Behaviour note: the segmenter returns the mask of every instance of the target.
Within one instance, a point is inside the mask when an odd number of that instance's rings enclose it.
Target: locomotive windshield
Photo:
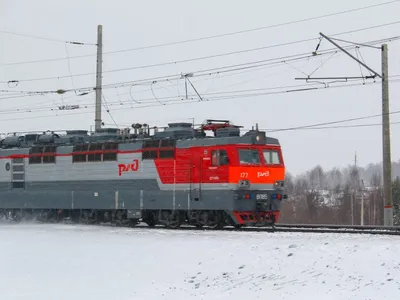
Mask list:
[[[241,149],[239,149],[239,158],[240,164],[260,164],[260,154],[259,150]]]
[[[274,150],[263,150],[263,154],[264,158],[266,164],[275,165],[279,164],[281,163],[278,151]]]

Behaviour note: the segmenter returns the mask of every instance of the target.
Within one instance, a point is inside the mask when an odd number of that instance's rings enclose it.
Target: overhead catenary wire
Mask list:
[[[368,85],[376,84],[379,82],[375,82],[356,84],[345,84],[334,86],[328,88],[326,87],[321,88],[316,87],[312,88],[296,89],[292,89],[280,91],[266,92],[255,93],[249,94],[233,95],[229,95],[211,98],[209,97],[206,99],[209,101],[220,101],[229,99],[244,98],[255,97],[280,94],[312,91],[324,89],[351,87],[357,86],[364,87]],[[78,115],[84,114],[93,113],[93,110],[80,112],[51,115],[45,115],[32,117],[28,117],[7,119],[1,119],[0,122],[9,121],[22,120],[42,118],[57,117],[65,116]],[[169,105],[175,105],[193,103],[200,103],[203,101],[195,100],[191,100],[187,101],[179,99],[176,99],[172,101],[164,101],[162,105],[164,106]],[[148,104],[150,101],[141,105],[131,107],[137,109],[146,108],[153,108],[160,105],[157,100],[156,103]],[[126,108],[113,109],[114,114],[120,111],[126,111]],[[400,82],[400,79],[396,80],[392,80],[391,83],[396,83]]]
[[[14,98],[18,97],[17,93],[24,93],[27,91],[17,91],[14,90],[10,91],[2,91],[5,92],[9,92],[15,95],[8,97],[1,97],[0,100],[8,98]],[[29,95],[31,96],[31,95],[55,92],[56,93],[61,93],[58,91],[28,91]],[[227,67],[221,67],[217,68],[214,68],[210,70],[215,70],[215,69],[219,70]],[[224,70],[221,72],[230,71],[237,71],[235,70]],[[87,94],[89,93],[87,92],[83,92],[82,95]],[[152,84],[154,84],[154,78],[152,78]],[[235,66],[239,66],[244,64],[238,64]],[[28,96],[26,95],[22,95],[21,97]],[[288,57],[292,57],[296,55],[292,55]],[[260,65],[258,65],[254,67],[260,67]],[[246,66],[243,68],[245,69],[248,67]],[[208,70],[202,70],[205,71],[210,71]],[[325,52],[328,53],[329,51]],[[383,41],[381,40],[380,40],[378,41]],[[240,68],[237,69],[240,70]],[[308,55],[307,58],[309,57]]]
[[[379,127],[383,125],[380,123],[362,123],[364,124],[344,125],[331,126],[311,127],[304,127],[300,126],[299,128],[291,130],[289,131],[308,130],[317,130],[338,129],[360,128],[367,127]],[[0,132],[0,135],[5,135],[17,133],[22,134],[27,133],[42,132],[47,131],[42,129],[40,130],[33,130],[17,132]],[[260,131],[271,132],[279,132],[279,130],[277,129],[267,129],[259,128]],[[52,131],[58,132],[67,131],[67,129],[56,129]],[[395,121],[397,122],[391,122],[390,125],[400,125],[400,121]],[[242,128],[241,131],[247,131],[251,129],[248,129]],[[104,124],[106,125],[110,125],[114,126],[116,124]],[[125,127],[130,127],[130,125],[125,125]],[[157,128],[162,128],[159,126],[157,126]],[[283,130],[286,131],[288,130]]]
[[[292,131],[294,130],[307,129],[320,128],[318,129],[325,128],[330,128],[328,127],[324,127],[324,125],[331,125],[335,124],[344,123],[362,120],[378,117],[380,117],[384,114],[373,114],[375,115],[370,115],[352,118],[338,120],[320,123],[291,127],[274,129],[268,129],[265,131],[272,132]],[[400,114],[400,110],[396,110],[389,113],[389,115],[398,114]],[[358,125],[362,125],[363,124],[358,124]],[[352,126],[356,126],[356,125],[352,125]]]
[[[296,90],[316,86],[321,86],[321,83],[316,82],[316,83],[289,85],[270,87],[250,89],[215,92],[204,93],[203,95],[209,97],[216,96],[229,95],[227,96],[241,95],[244,93],[254,92],[258,92],[271,90],[288,89],[292,89]],[[183,97],[170,96],[156,97],[153,92],[153,97],[149,98],[145,98],[131,99],[127,101],[122,101],[119,97],[126,94],[130,95],[130,93],[126,93],[122,94],[118,93],[117,98],[118,96],[118,101],[109,101],[106,103],[113,104],[128,104],[134,102],[138,104],[145,104],[151,102],[155,99],[161,104],[160,100],[170,100],[168,99],[177,100],[182,100],[185,98]],[[24,107],[20,109],[16,108],[10,109],[3,109],[0,114],[22,111],[24,109],[32,110],[32,106],[28,108]],[[79,103],[87,108],[95,105],[93,101],[86,103]],[[51,109],[55,106],[42,106],[37,110],[41,110],[49,108]],[[192,97],[198,94],[188,94],[188,96]],[[67,98],[72,99],[76,97],[72,95]],[[361,79],[357,78],[352,81],[358,81]],[[395,75],[390,78],[396,78],[396,75]]]
[[[0,33],[14,35],[31,38],[36,39],[44,40],[53,42],[57,42],[61,43],[79,45],[87,45],[96,46],[96,44],[94,43],[90,43],[77,41],[67,40],[63,40],[54,38],[38,36],[34,35],[21,33],[10,31],[4,30],[0,30]]]
[[[219,92],[207,93],[203,94],[209,99],[216,100],[233,99],[242,97],[245,98],[253,96],[261,96],[266,94],[263,91],[284,89],[285,91],[272,92],[275,93],[280,93],[285,92],[285,93],[320,89],[324,86],[323,88],[335,87],[356,86],[360,84],[348,84],[340,86],[331,86],[328,84],[324,84],[317,82],[305,84],[291,85],[252,89]],[[118,94],[118,101],[108,101],[107,103],[111,105],[116,104],[120,105],[127,104],[132,106],[133,102],[137,104],[147,105],[151,103],[157,102],[163,105],[175,102],[181,102],[185,98],[173,96],[156,97],[140,99],[139,98],[135,99],[132,98],[128,101],[121,101],[119,97],[125,94]],[[51,106],[41,106],[40,108],[24,107],[19,108],[3,109],[0,114],[9,114],[10,112],[17,113],[22,113],[36,111],[53,111],[55,106]],[[355,82],[363,80],[363,84],[380,83],[375,81],[376,82],[365,83],[363,78],[355,78],[355,79],[345,81],[348,82]],[[94,105],[92,102],[88,103],[82,103],[78,103],[85,108],[93,107]],[[400,75],[390,75],[390,82],[397,82],[396,78],[400,77]],[[190,100],[193,100],[196,94],[190,94]],[[65,99],[78,97],[77,96],[72,96],[65,98]],[[160,100],[166,100],[166,102],[161,103]],[[135,106],[136,108],[141,106]],[[124,93],[129,94],[131,93]]]
[[[378,123],[357,124],[349,125],[325,126],[321,126],[327,124],[335,124],[351,122],[353,121],[369,119],[382,116],[382,114],[377,114],[373,115],[368,115],[346,119],[342,119],[323,123],[319,123],[304,125],[293,127],[273,129],[266,129],[260,128],[259,131],[272,132],[297,131],[298,130],[318,130],[335,129],[352,128],[369,127],[373,127],[382,126],[382,124]],[[31,131],[12,132],[12,134],[17,133],[38,132],[42,132],[45,130],[29,130]],[[396,125],[400,124],[400,120],[396,122],[391,122],[390,125]],[[388,114],[399,114],[400,110],[394,111]],[[2,132],[0,135],[6,135],[11,133]],[[53,131],[67,131],[65,130],[59,129]],[[247,131],[250,129],[241,129],[241,131]],[[108,124],[111,125],[115,125],[119,128],[117,124]],[[156,126],[160,129],[162,127]],[[126,127],[130,127],[127,124]]]
[[[308,59],[313,57],[313,55],[307,53],[298,54],[292,55],[269,59],[253,61],[239,64],[233,64],[225,66],[192,72],[189,73],[194,73],[216,71],[221,70],[220,72],[228,72],[222,70],[230,67],[236,67],[239,69],[234,69],[233,71],[256,67],[265,66],[269,64],[263,64],[270,62],[270,64],[276,64],[272,61],[279,59],[288,59],[292,58],[291,61],[301,59]],[[20,82],[28,82],[60,79],[67,78],[71,77],[71,75],[62,75],[64,76],[35,78],[17,80]],[[171,74],[162,76],[149,78],[141,80],[123,82],[128,84],[137,82],[145,80],[152,81],[169,77],[174,77],[170,80],[175,80],[178,76],[180,80],[181,74]],[[144,65],[121,69],[116,69],[112,71],[114,72],[131,70],[149,68],[155,67],[161,64],[151,64],[149,65]],[[93,75],[93,73],[85,73],[83,74],[77,74],[73,76],[82,76]],[[161,65],[170,64],[174,64],[175,62],[169,62]],[[9,81],[0,81],[0,83],[6,83]],[[303,57],[296,58],[294,57],[302,55]],[[321,52],[320,55],[326,54],[325,52]],[[400,40],[400,36],[395,38]],[[112,84],[108,84],[104,86],[114,85]],[[283,62],[277,62],[282,64]]]
[[[104,73],[109,73],[126,71],[164,66],[203,60],[244,53],[262,50],[279,47],[287,46],[311,41],[318,40],[317,36],[316,38],[311,38],[293,41],[265,46],[234,51],[204,56],[192,58],[176,61],[172,61],[160,63],[137,66],[122,68],[106,70],[101,71]],[[392,22],[373,26],[361,28],[343,32],[332,34],[329,36],[335,36],[358,32],[373,29],[392,25],[396,24],[400,24],[400,21]],[[49,80],[58,80],[64,78],[69,78],[71,75],[61,75],[57,76],[38,78],[22,79],[16,80],[19,82],[27,82]],[[85,73],[75,74],[74,77],[90,76],[96,73],[94,72]],[[389,38],[395,40],[400,38],[399,36]],[[1,83],[6,83],[6,81],[2,81]],[[68,58],[71,59],[72,55]]]
[[[249,97],[263,95],[263,93],[259,94],[255,94],[241,95],[229,95],[224,97],[214,98],[211,100],[222,100],[227,98],[227,97],[231,98],[244,97]],[[57,93],[62,94],[66,91],[64,90],[60,90],[56,91],[39,91],[41,92],[34,91],[29,93],[33,93],[40,94],[45,93],[52,93],[56,92]],[[302,91],[300,90],[295,90],[291,91],[285,91],[288,92],[293,92]],[[17,92],[15,91],[9,91],[15,94]],[[302,90],[311,90],[308,88],[304,89]],[[155,84],[153,80],[151,84]],[[24,93],[24,91],[19,91],[22,93]],[[218,68],[216,69],[220,69],[222,68]],[[258,65],[257,67],[259,67]],[[72,89],[71,91],[73,91]],[[191,102],[193,102],[192,100]]]
[[[308,60],[317,56],[304,53],[302,54],[297,54],[276,58],[258,61],[232,65],[196,71],[189,73],[194,73],[196,77],[231,72],[239,71],[251,68],[257,68],[270,65],[283,64],[289,61]],[[153,84],[163,82],[169,82],[181,79],[181,74],[172,74],[168,75],[129,81],[107,84],[103,85],[102,89],[114,88],[119,86]],[[64,93],[77,91],[82,92],[86,92],[95,88],[93,87],[80,87],[82,88],[59,90],[29,91],[7,90],[0,90],[0,92],[4,92],[28,94]],[[375,44],[378,43],[399,40],[400,36],[377,40],[365,43]],[[338,51],[334,48],[323,50],[318,54],[318,56],[332,53]],[[347,49],[350,49],[354,46],[348,46]],[[44,78],[36,79],[39,80],[44,79]],[[46,79],[54,79],[52,78],[45,78]],[[71,77],[69,75],[64,77]],[[276,61],[280,59],[282,61]],[[231,67],[231,69],[227,68]]]
[[[321,87],[323,84],[317,82],[313,83],[270,87],[250,89],[215,92],[203,93],[201,94],[209,99],[215,99],[219,97],[226,98],[234,98],[243,96],[248,97],[255,95],[259,95],[260,92],[273,90],[281,90],[286,89],[285,93],[286,92],[292,92],[317,87]],[[124,93],[122,94],[118,93],[116,101],[108,101],[106,105],[110,105],[117,104],[115,105],[133,104],[133,102],[137,104],[146,104],[150,103],[157,102],[164,105],[164,100],[168,102],[172,102],[184,100],[184,97],[169,96],[157,97],[153,94],[153,97],[149,98],[140,98],[132,100],[132,99],[124,101],[123,102],[120,98],[121,95],[130,94],[128,93]],[[7,109],[3,109],[0,114],[7,114],[11,112],[19,113],[23,113],[23,110],[30,110],[28,111],[36,110],[31,107],[24,107],[20,109],[18,108]],[[48,110],[54,108],[54,106],[42,106],[35,111],[39,111]],[[94,106],[92,102],[85,103],[79,102],[86,108]],[[188,95],[192,100],[199,94],[190,94]],[[352,80],[347,80],[353,82],[362,80],[361,78],[357,78]],[[389,78],[395,78],[400,77],[400,75],[393,75]],[[76,98],[72,96],[68,98]],[[392,83],[395,80],[391,80]]]
[[[306,127],[308,128],[299,128],[295,130],[306,129],[318,129],[318,127],[310,127],[312,128]],[[243,95],[233,95],[239,97],[243,97]],[[287,131],[288,130],[294,130],[289,128],[284,129]],[[343,128],[341,127],[345,128],[345,126],[336,126],[341,128]],[[324,126],[323,128],[328,128],[330,127]],[[350,126],[357,126],[355,125],[347,125]],[[374,124],[378,126],[380,124]],[[153,82],[151,86],[152,88],[153,84]],[[217,100],[219,99],[215,99],[213,100]],[[196,101],[192,101],[190,102],[194,102]],[[110,113],[111,119],[112,117]],[[114,122],[116,125],[115,121],[114,119]],[[259,67],[261,66],[256,66]],[[292,92],[294,91],[289,91]],[[362,125],[361,123],[360,126]],[[352,127],[347,127],[350,128]],[[72,89],[71,91],[73,91]],[[287,92],[289,92],[288,90]],[[247,95],[246,97],[248,97]],[[0,99],[1,101],[1,97]],[[322,127],[320,128],[322,129]],[[276,128],[275,130],[277,130]]]
[[[123,49],[105,52],[102,54],[112,54],[135,51],[156,48],[200,41],[219,38],[247,33],[252,32],[275,28],[316,20],[329,17],[336,16],[349,13],[378,7],[392,4],[400,2],[400,0],[393,0],[385,2],[366,6],[365,6],[322,15],[318,16],[305,18],[296,20],[264,26],[243,30],[220,34],[207,36],[179,41],[165,43],[139,47],[133,48]],[[67,59],[64,57],[61,58],[47,59],[31,61],[20,62],[16,62],[1,64],[2,66],[9,65],[36,63],[54,61]],[[89,57],[95,56],[97,54],[89,54],[87,55],[73,56],[69,58],[71,59]],[[37,38],[51,40],[61,42],[66,42],[61,40],[48,38],[36,37]],[[34,36],[24,34],[27,36],[34,37]],[[17,33],[7,32],[13,34],[19,34]],[[23,33],[18,35],[24,35]]]
[[[103,93],[101,95],[103,100],[102,103],[102,104],[106,110],[112,120],[117,128],[119,128],[118,124],[117,123],[112,115],[108,106],[107,101]]]
[[[333,126],[309,127],[301,127],[290,130],[291,131],[296,130],[317,130],[336,129],[356,128],[365,127],[375,127],[382,126],[382,124],[380,123],[366,123],[368,124],[364,124],[344,125]],[[280,130],[278,129],[261,129],[259,130],[264,130],[267,132],[280,132]],[[396,122],[391,122],[390,125],[399,125],[400,121]],[[281,130],[284,131],[289,131],[287,130]]]

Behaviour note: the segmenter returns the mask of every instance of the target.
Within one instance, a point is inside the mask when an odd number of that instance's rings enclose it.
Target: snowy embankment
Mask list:
[[[103,299],[127,300],[186,299],[305,299],[309,300],[376,299],[398,299],[400,295],[400,237],[357,235],[287,233],[204,232],[132,229],[66,225],[21,225],[0,224],[0,298],[5,300],[20,299],[60,300]]]

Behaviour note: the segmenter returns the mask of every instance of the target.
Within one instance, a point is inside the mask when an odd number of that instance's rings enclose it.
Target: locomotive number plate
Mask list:
[[[266,200],[268,197],[268,195],[266,194],[257,194],[256,197],[257,200]]]

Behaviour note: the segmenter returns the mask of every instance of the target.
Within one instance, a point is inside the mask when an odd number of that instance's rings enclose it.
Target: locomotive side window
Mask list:
[[[56,157],[56,146],[47,146],[44,148],[43,155],[43,163],[55,163]]]
[[[272,150],[263,150],[263,154],[264,158],[266,164],[276,165],[281,163],[278,151]]]
[[[143,150],[142,153],[142,158],[143,160],[148,159],[156,159],[157,157],[157,151],[155,150]]]
[[[240,165],[241,164],[260,164],[260,154],[258,150],[252,149],[254,150],[248,149],[238,149]]]
[[[103,161],[117,161],[117,156],[118,144],[116,143],[108,143],[104,144],[104,149],[105,151],[103,155]]]
[[[175,157],[175,152],[176,140],[170,139],[164,139],[160,141],[159,154],[158,158],[161,159],[171,159]]]
[[[29,154],[30,152],[29,160],[29,164],[41,164],[42,162],[42,158],[43,146],[34,146],[30,149]]]
[[[102,154],[95,151],[101,151],[103,148],[103,144],[99,143],[94,143],[89,145],[89,150],[90,154],[88,154],[88,162],[91,162],[102,161]]]
[[[229,164],[229,160],[228,155],[226,150],[213,150],[212,153],[212,165],[215,166],[227,165]]]
[[[170,150],[160,150],[159,153],[159,158],[162,159],[174,158],[174,150],[172,149]]]
[[[88,150],[88,145],[86,144],[79,144],[74,146],[72,157],[73,157],[73,163],[84,162],[86,162],[87,154],[81,152],[87,152]]]

